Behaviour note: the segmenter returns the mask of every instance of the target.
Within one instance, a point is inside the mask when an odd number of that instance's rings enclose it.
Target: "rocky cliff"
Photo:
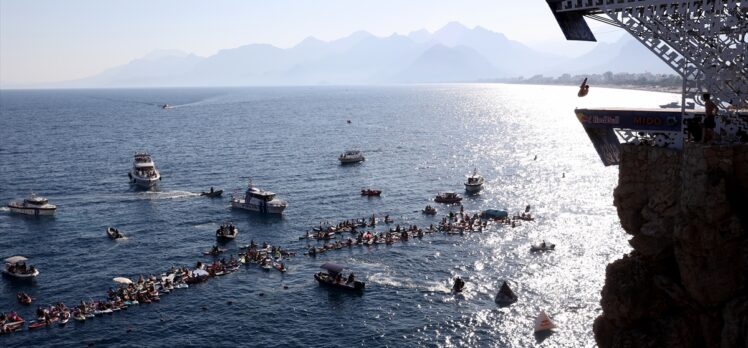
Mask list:
[[[719,146],[715,145],[687,144],[682,152],[653,147],[624,145],[620,167],[619,184],[614,193],[614,200],[623,228],[630,235],[633,252],[607,266],[601,302],[603,312],[594,323],[595,337],[599,347],[748,347],[748,145]]]

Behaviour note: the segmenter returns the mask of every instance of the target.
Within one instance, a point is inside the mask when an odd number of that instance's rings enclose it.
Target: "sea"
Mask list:
[[[246,264],[237,272],[164,295],[159,303],[135,306],[103,317],[0,336],[1,347],[99,346],[104,347],[347,347],[356,346],[377,347],[594,347],[593,320],[601,313],[600,300],[606,265],[631,251],[613,205],[612,192],[617,183],[618,168],[603,165],[575,116],[575,107],[653,107],[680,99],[676,94],[592,87],[587,98],[577,98],[577,87],[491,84],[436,84],[428,85],[54,90],[0,90],[0,258],[23,254],[42,272],[32,283],[0,278],[0,312],[16,311],[30,321],[37,306],[63,302],[72,307],[82,300],[103,299],[114,278],[158,274],[173,266],[194,266],[197,261],[212,261],[201,253],[216,243],[214,231],[223,223],[234,223],[240,231],[237,240],[226,245],[228,257],[253,240],[291,249],[298,254],[286,262],[286,274]],[[376,232],[397,225],[429,226],[461,208],[432,202],[441,191],[455,191],[465,196],[461,207],[472,214],[489,208],[521,213],[529,205],[535,221],[509,225],[489,225],[484,231],[455,235],[435,233],[391,245],[356,246],[309,257],[303,253],[318,242],[298,238],[323,223],[389,214],[395,223],[376,225]],[[230,209],[229,195],[245,190],[249,178],[260,188],[274,192],[289,205],[281,217]],[[312,276],[325,261],[343,264],[367,285],[362,295],[320,288]],[[147,192],[130,186],[127,176],[135,151],[149,151],[163,177],[156,189]],[[4,203],[29,196],[33,191],[59,206],[54,218],[12,214]],[[474,168],[487,179],[482,193],[466,196],[463,183]],[[493,298],[506,280],[520,299],[509,307],[498,307]],[[534,335],[532,325],[542,310],[559,326],[552,334]],[[363,151],[366,162],[341,167],[336,157],[350,149]],[[544,241],[557,245],[553,252],[530,253],[530,245]],[[18,305],[15,294],[23,290],[36,298],[31,306]],[[129,238],[115,241],[106,237],[106,227],[115,226]],[[454,277],[463,277],[467,290],[457,295],[450,291]],[[224,190],[223,198],[211,199],[199,195],[211,187]],[[381,188],[382,197],[361,197],[361,188]],[[438,216],[426,216],[420,212],[428,203],[437,206]]]

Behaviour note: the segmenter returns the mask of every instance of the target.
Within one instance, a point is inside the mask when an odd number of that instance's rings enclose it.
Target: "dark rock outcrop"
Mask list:
[[[603,313],[594,322],[595,337],[599,347],[748,347],[748,145],[717,146],[688,143],[682,152],[653,147],[624,145],[620,167],[619,184],[614,193],[614,200],[624,230],[633,236],[630,241],[634,251],[607,266],[601,302]]]

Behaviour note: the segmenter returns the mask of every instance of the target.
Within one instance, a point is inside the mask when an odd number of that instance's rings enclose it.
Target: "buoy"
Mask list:
[[[535,332],[539,332],[551,330],[557,328],[555,324],[542,309],[541,311],[535,320]]]

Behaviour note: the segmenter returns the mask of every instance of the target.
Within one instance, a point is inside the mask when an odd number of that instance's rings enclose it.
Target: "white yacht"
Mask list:
[[[160,179],[160,173],[155,167],[155,165],[150,155],[146,152],[137,152],[134,157],[133,167],[128,174],[131,182],[143,188],[149,188],[155,186]]]
[[[484,178],[477,173],[477,169],[474,169],[473,174],[468,176],[467,181],[464,183],[466,192],[476,193],[480,191],[484,182]]]
[[[47,199],[32,193],[30,197],[22,200],[23,201],[14,201],[7,204],[7,205],[11,212],[29,215],[33,215],[37,216],[44,215],[54,215],[56,209],[55,205],[49,203]]]
[[[360,151],[353,150],[349,150],[339,156],[339,161],[343,164],[348,164],[361,162],[365,160],[365,159],[362,152]]]
[[[275,198],[275,193],[268,191],[261,190],[253,185],[251,179],[243,197],[239,195],[233,194],[230,201],[232,208],[242,209],[257,212],[269,214],[281,214],[287,206],[287,201]]]

